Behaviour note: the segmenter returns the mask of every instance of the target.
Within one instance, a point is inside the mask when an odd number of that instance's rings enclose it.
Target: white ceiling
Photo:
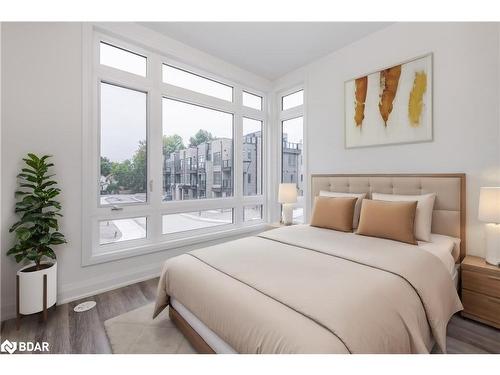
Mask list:
[[[391,24],[389,23],[375,22],[371,23],[367,22],[144,22],[140,24],[188,45],[203,51],[270,80],[274,80],[316,59],[328,54]]]

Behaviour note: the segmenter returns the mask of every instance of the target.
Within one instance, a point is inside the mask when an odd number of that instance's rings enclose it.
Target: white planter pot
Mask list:
[[[27,315],[37,313],[43,311],[44,302],[43,299],[43,281],[44,275],[47,275],[47,309],[56,303],[57,295],[57,262],[43,262],[40,264],[53,264],[49,267],[38,271],[24,272],[23,271],[35,265],[31,264],[20,269],[17,273],[19,277],[19,310],[20,314]]]

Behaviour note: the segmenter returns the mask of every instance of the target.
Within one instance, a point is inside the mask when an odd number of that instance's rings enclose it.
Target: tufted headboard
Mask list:
[[[321,190],[358,193],[368,193],[367,198],[371,198],[371,192],[390,194],[404,194],[411,195],[431,193],[436,193],[436,199],[433,213],[432,232],[459,238],[461,238],[460,261],[465,257],[466,251],[466,178],[465,174],[313,174],[311,178],[311,203]]]

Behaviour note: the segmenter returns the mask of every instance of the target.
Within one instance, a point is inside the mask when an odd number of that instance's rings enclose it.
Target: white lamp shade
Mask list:
[[[480,195],[478,216],[479,220],[489,223],[500,223],[500,187],[481,187],[480,191]]]
[[[297,201],[297,188],[295,183],[283,183],[279,185],[279,189],[278,198],[279,203],[287,204],[288,203],[296,203]]]

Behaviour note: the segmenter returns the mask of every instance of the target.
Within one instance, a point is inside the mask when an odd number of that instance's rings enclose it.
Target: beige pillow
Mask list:
[[[352,230],[354,211],[355,205],[357,198],[324,197],[316,196],[310,225],[313,226],[347,232],[353,231]]]
[[[417,203],[416,201],[412,202],[396,202],[373,200],[364,199],[362,204],[359,224],[357,234],[376,237],[384,238],[416,245],[417,243],[414,233],[414,227]]]
[[[319,194],[319,196],[333,197],[353,197],[357,198],[357,200],[355,206],[354,214],[353,219],[353,227],[354,229],[358,227],[360,213],[362,200],[366,198],[366,193],[353,193],[333,192],[329,191],[321,190]]]
[[[415,236],[417,240],[429,242],[431,241],[431,232],[433,211],[436,194],[432,193],[420,195],[402,195],[390,194],[372,193],[372,200],[395,201],[417,201],[416,215],[415,220]]]

